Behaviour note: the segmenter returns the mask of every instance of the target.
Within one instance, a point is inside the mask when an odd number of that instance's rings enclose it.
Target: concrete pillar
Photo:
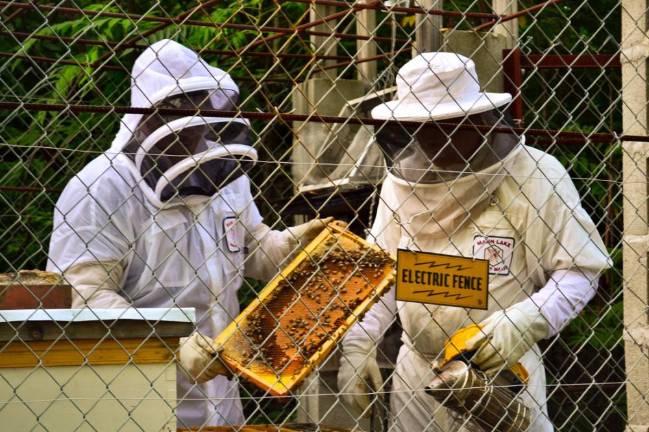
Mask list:
[[[441,44],[441,39],[440,32],[443,26],[443,19],[442,15],[416,14],[415,41],[413,48],[413,57],[424,52],[428,52],[437,51]],[[417,0],[414,4],[427,10],[434,9],[443,9],[443,0]]]
[[[649,143],[635,142],[623,142],[623,155],[624,239],[623,245],[624,319],[625,364],[627,381],[627,403],[628,417],[627,432],[649,431],[649,338],[649,277],[647,256],[649,251],[649,226],[647,169],[649,161]],[[622,0],[622,60],[623,134],[648,135],[647,105],[649,101],[647,82],[647,58],[649,54],[649,40],[647,33],[646,0]]]
[[[502,92],[504,83],[503,79],[502,56],[502,52],[510,43],[509,38],[501,34],[491,32],[485,33],[479,33],[471,31],[448,30],[442,32],[442,51],[453,52],[461,54],[472,59],[475,63],[478,76],[482,89],[491,92]]]
[[[337,39],[332,35],[327,36],[313,35],[309,37],[313,48],[314,54],[323,55],[329,55],[333,56],[337,54]],[[335,6],[328,6],[316,4],[310,5],[310,22],[315,22],[335,13],[337,10]],[[332,20],[312,27],[312,31],[333,33],[337,25],[337,20]],[[323,70],[317,67],[311,77],[327,77],[334,79],[337,74],[337,69],[331,69]],[[318,61],[318,66],[325,67],[336,64],[336,60],[322,60]]]
[[[332,145],[342,145],[337,142],[328,142],[327,139],[334,124],[314,122],[293,122],[293,143],[292,160],[297,163],[292,165],[292,177],[296,186],[322,183],[323,179],[337,167],[333,164],[338,163],[340,153],[333,149],[325,148],[325,143]],[[293,106],[296,114],[311,115],[315,114],[331,116],[338,116],[345,103],[350,100],[363,96],[367,90],[367,85],[364,81],[354,80],[333,80],[325,78],[317,78],[295,85],[293,92]],[[351,128],[358,128],[358,125],[350,125]]]
[[[367,36],[371,37],[375,35],[376,27],[376,11],[367,9],[357,12],[356,19],[356,31],[357,35]],[[377,73],[377,61],[370,61],[357,64],[357,79],[366,81],[371,84],[376,79]],[[368,40],[363,40],[359,39],[357,42],[357,50],[356,55],[357,59],[363,59],[373,57],[377,55],[376,43],[372,39]],[[367,0],[362,0],[358,3],[367,3]]]
[[[508,45],[505,47],[510,49],[517,45],[518,37],[518,19],[514,19],[495,25],[490,32],[506,37]],[[516,13],[518,10],[518,0],[492,0],[492,9],[495,14],[502,15],[510,15]]]

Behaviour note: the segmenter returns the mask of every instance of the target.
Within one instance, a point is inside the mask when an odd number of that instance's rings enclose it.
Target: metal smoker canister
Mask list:
[[[485,374],[462,361],[449,361],[445,366],[437,371],[437,375],[426,388],[426,392],[435,398],[439,403],[457,413],[461,416],[469,419],[469,423],[476,431],[521,432],[526,431],[531,422],[531,414],[529,409],[516,398],[516,394],[506,386],[507,382],[503,378],[500,383],[498,378],[491,384]]]

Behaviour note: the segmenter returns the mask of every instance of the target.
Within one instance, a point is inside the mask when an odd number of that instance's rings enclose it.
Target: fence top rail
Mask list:
[[[129,19],[134,21],[152,22],[164,24],[180,24],[188,26],[205,27],[211,27],[262,32],[288,34],[298,33],[307,36],[332,36],[339,39],[356,40],[371,40],[379,42],[390,42],[394,39],[385,36],[363,35],[348,33],[332,32],[309,30],[296,31],[294,27],[266,26],[259,26],[251,24],[227,23],[220,23],[209,21],[194,20],[178,17],[156,17],[156,16],[91,10],[51,5],[5,1],[0,1],[0,8],[13,8],[17,10],[26,10],[30,9],[57,12],[65,14],[93,16],[99,16],[107,18],[116,18]],[[121,47],[136,47],[136,40],[120,44]],[[409,39],[398,38],[393,40],[402,43],[410,43]]]
[[[31,111],[45,111],[83,113],[149,114],[156,113],[163,115],[178,115],[189,116],[194,115],[230,117],[240,117],[258,120],[268,120],[279,119],[289,122],[306,122],[359,124],[373,126],[380,126],[394,122],[404,125],[422,126],[422,122],[397,120],[383,120],[357,117],[329,116],[320,115],[316,113],[306,114],[299,114],[276,112],[234,111],[220,110],[186,109],[152,108],[144,108],[125,106],[30,103],[3,101],[0,105],[0,111],[6,111],[20,109]],[[649,142],[649,136],[639,135],[627,135],[614,133],[594,133],[502,126],[495,126],[465,125],[448,122],[441,122],[437,125],[449,130],[460,129],[476,129],[488,132],[511,132],[533,136],[542,136],[556,139],[560,138],[582,142],[608,143],[615,141],[626,141]]]
[[[520,67],[524,69],[560,69],[565,68],[574,69],[578,68],[582,69],[593,68],[597,69],[606,68],[620,68],[621,64],[620,53],[598,53],[586,52],[578,54],[555,54],[535,53],[523,54],[517,49],[504,49],[503,56],[506,62],[516,51],[520,58]]]

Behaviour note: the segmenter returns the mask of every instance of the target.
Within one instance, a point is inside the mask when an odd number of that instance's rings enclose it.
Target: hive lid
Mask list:
[[[103,321],[126,320],[138,320],[153,322],[159,321],[174,322],[187,322],[191,323],[195,322],[195,312],[194,308],[141,308],[113,309],[86,308],[82,309],[30,309],[10,310],[0,311],[0,322],[50,321],[67,322]]]
[[[0,311],[0,341],[10,341],[17,340],[26,341],[55,340],[63,338],[67,340],[84,339],[99,339],[103,338],[116,339],[139,338],[177,338],[187,336],[193,331],[195,324],[195,308],[145,308],[113,309],[87,309],[29,309]]]

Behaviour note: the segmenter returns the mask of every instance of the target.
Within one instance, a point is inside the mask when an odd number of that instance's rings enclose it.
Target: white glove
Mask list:
[[[85,307],[94,308],[120,308],[125,309],[131,307],[131,304],[123,297],[119,293],[121,286],[121,282],[123,275],[123,268],[119,262],[115,261],[105,261],[103,262],[89,262],[75,265],[71,267],[64,272],[64,277],[72,287],[72,308],[81,308]]]
[[[525,353],[531,349],[534,344],[548,336],[550,331],[548,323],[541,313],[538,306],[529,300],[525,300],[512,306],[507,309],[496,312],[480,323],[481,329],[480,333],[467,341],[466,347],[468,351],[477,350],[472,360],[487,375],[492,376],[516,364]]]
[[[333,216],[322,219],[314,219],[303,224],[288,228],[284,231],[291,243],[295,244],[305,245],[309,243],[319,235],[326,226],[326,225],[334,220]]]
[[[247,230],[246,239],[246,245],[249,251],[245,267],[245,276],[260,280],[270,280],[283,266],[284,260],[289,259],[299,252],[299,246],[305,246],[317,236],[333,218],[313,219],[303,224],[280,231],[272,230],[266,225],[262,223]]]
[[[228,369],[221,361],[218,356],[223,347],[215,345],[212,339],[196,331],[191,336],[180,339],[179,364],[188,377],[198,383],[202,383],[210,380],[219,375],[226,375],[229,373]]]
[[[368,417],[372,414],[368,409],[370,403],[369,394],[369,388],[377,392],[383,385],[383,381],[377,361],[375,353],[367,353],[359,351],[348,352],[344,351],[340,359],[340,366],[337,378],[338,388],[342,394],[343,400],[351,409],[361,413],[364,417]]]

